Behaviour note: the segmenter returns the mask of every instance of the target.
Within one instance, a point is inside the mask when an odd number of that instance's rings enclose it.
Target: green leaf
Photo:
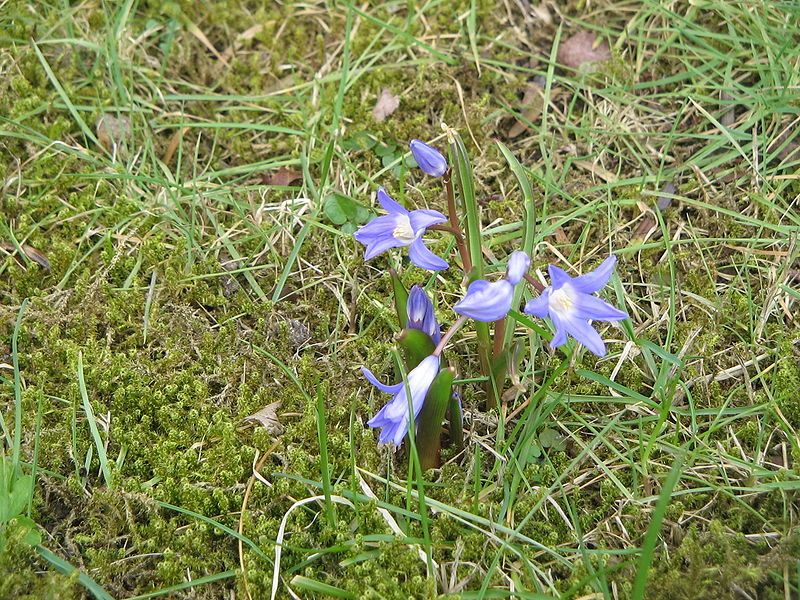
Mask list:
[[[7,518],[10,519],[22,514],[27,504],[28,499],[30,495],[33,484],[33,478],[29,475],[24,476],[19,476],[13,480],[12,479],[9,500],[9,509],[10,513]]]
[[[528,445],[528,449],[527,451],[529,459],[537,459],[541,457],[542,453],[540,446],[534,442],[532,442]]]
[[[369,133],[361,131],[357,133],[341,142],[341,147],[346,150],[366,150],[375,146],[377,142]]]
[[[398,316],[398,320],[401,328],[406,328],[408,320],[407,311],[408,292],[394,269],[389,269],[393,290],[395,308]]]
[[[455,394],[451,393],[448,410],[448,420],[449,424],[450,440],[457,450],[463,449],[463,417],[462,408],[459,400]]]
[[[353,599],[357,597],[354,594],[348,591],[317,580],[311,579],[297,574],[291,581],[291,586],[316,594],[320,594],[325,597],[329,597]]]
[[[14,520],[14,524],[18,530],[17,534],[21,539],[22,543],[28,546],[36,546],[42,542],[42,536],[37,524],[31,519],[25,516],[19,516]]]
[[[79,350],[77,370],[79,389],[85,414],[98,456],[99,461],[106,485],[110,488],[112,487],[112,473],[110,465],[108,461],[104,444],[98,428],[94,412],[88,397],[88,392],[85,383],[82,354]]]
[[[0,506],[0,525],[7,523],[24,512],[34,484],[33,476],[23,475],[19,467],[14,468],[10,458],[3,456],[0,459]]]
[[[539,442],[542,448],[550,448],[554,450],[564,450],[564,438],[555,429],[549,428],[543,428],[539,434]]]
[[[359,225],[365,223],[370,217],[370,212],[367,208],[351,198],[339,193],[335,192],[328,195],[323,204],[323,210],[327,218],[335,225],[343,225],[347,223],[354,225]]]
[[[440,463],[441,440],[442,422],[452,394],[452,386],[456,370],[448,367],[440,371],[429,390],[418,419],[418,426],[415,438],[421,469],[425,470],[438,467]]]
[[[36,545],[36,551],[40,557],[46,560],[60,572],[68,576],[73,576],[74,573],[78,573],[77,579],[79,583],[92,593],[97,600],[113,600],[113,597],[107,592],[93,579],[88,575],[78,570],[72,565],[49,550],[41,545]]]
[[[377,156],[382,158],[388,156],[392,156],[393,160],[395,153],[396,149],[396,145],[383,144],[379,144],[374,147],[374,151]]]
[[[398,345],[402,348],[407,371],[410,371],[418,365],[423,360],[432,354],[435,348],[433,340],[425,333],[418,329],[412,329],[406,328],[398,335],[397,339]]]

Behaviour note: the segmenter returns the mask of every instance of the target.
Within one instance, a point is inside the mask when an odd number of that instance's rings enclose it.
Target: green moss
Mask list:
[[[653,567],[648,584],[648,597],[670,599],[732,599],[741,597],[743,591],[749,595],[760,597],[769,592],[772,573],[781,571],[783,566],[793,563],[791,552],[797,551],[799,541],[797,536],[787,538],[772,549],[765,541],[751,543],[718,521],[713,521],[705,532],[692,528],[674,552]]]
[[[385,398],[366,391],[355,365],[365,364],[392,378],[391,340],[396,324],[389,298],[389,281],[364,264],[356,242],[312,225],[280,303],[262,302],[246,277],[225,270],[231,246],[270,297],[299,224],[276,209],[295,194],[258,185],[258,173],[246,169],[247,180],[212,172],[268,161],[306,163],[317,184],[340,82],[335,67],[346,11],[299,13],[292,4],[253,7],[237,0],[142,2],[129,17],[117,48],[125,59],[116,65],[105,38],[120,16],[110,5],[89,3],[69,12],[47,5],[35,16],[24,2],[11,0],[1,45],[14,66],[0,84],[0,116],[12,135],[2,137],[3,153],[21,160],[0,163],[2,230],[46,253],[51,269],[0,255],[0,339],[8,340],[22,299],[32,298],[20,337],[26,460],[33,455],[37,407],[41,407],[38,484],[32,515],[46,532],[46,545],[121,598],[245,566],[236,578],[193,589],[187,597],[266,596],[273,585],[271,563],[217,526],[180,511],[195,511],[244,535],[271,557],[280,522],[296,501],[319,493],[320,472],[314,394],[324,387],[333,493],[345,496],[361,489],[351,465],[405,482],[407,456],[382,449],[363,422]],[[351,70],[339,125],[340,141],[364,131],[402,151],[410,138],[439,136],[441,120],[475,135],[481,155],[468,135],[485,222],[520,218],[519,193],[494,143],[500,105],[516,105],[539,53],[547,57],[555,30],[547,25],[528,33],[531,47],[514,48],[505,13],[487,0],[476,2],[481,76],[474,65],[465,18],[474,3],[463,0],[408,23],[408,33],[455,56],[456,65],[430,60],[412,41],[360,16],[350,46]],[[737,588],[767,598],[782,590],[781,569],[799,552],[786,517],[794,492],[774,488],[744,499],[693,491],[687,482],[686,493],[668,507],[667,549],[652,573],[653,598],[725,597]],[[339,523],[333,528],[312,505],[291,512],[283,554],[284,578],[300,573],[368,598],[431,597],[438,592],[417,552],[422,529],[416,518],[397,516],[409,539],[396,539],[373,503],[360,501],[355,509],[338,505]],[[581,449],[573,442],[526,463],[507,522],[549,547],[575,548],[577,535],[545,495],[556,485],[555,503],[579,516],[576,524],[598,549],[638,544],[649,523],[650,510],[629,501],[611,479],[560,480]],[[712,248],[702,269],[694,250],[676,244],[672,252],[680,294],[672,353],[700,326],[701,331],[688,351],[684,381],[722,370],[752,345],[753,312],[769,292],[754,276],[752,288],[720,285],[729,250]],[[773,318],[763,331],[781,359],[751,380],[754,391],[729,381],[692,387],[693,410],[769,406],[771,411],[727,420],[701,443],[735,456],[763,453],[770,418],[800,428],[796,334]],[[558,590],[593,594],[589,564],[555,565],[534,547],[501,548],[480,531],[440,511],[430,514],[434,557],[443,565],[457,564],[456,581],[486,569],[499,550],[529,591],[542,585],[525,561],[552,574]],[[475,443],[461,455],[449,450],[444,468],[428,472],[428,498],[496,520],[520,471],[484,451],[478,499],[471,480]],[[589,459],[613,464],[616,479],[637,498],[644,494],[635,464],[655,422],[631,407],[597,401],[573,406],[594,427],[630,408]],[[17,541],[0,553],[0,597],[84,597],[76,578],[60,576]],[[39,48],[90,130],[105,111],[130,118],[130,138],[114,162],[86,138],[27,42],[46,38]],[[641,283],[663,315],[672,274],[660,247],[620,260],[620,280]],[[595,75],[581,82],[567,118],[594,131],[582,89],[599,96],[639,83],[618,56]],[[576,375],[579,367],[610,377],[617,364],[585,354],[554,384],[553,394],[608,396],[608,387]],[[754,228],[712,210],[674,207],[664,214],[670,228],[690,210],[692,222],[712,236],[754,236]],[[444,208],[438,182],[405,171],[379,181],[410,204]],[[331,176],[334,185],[353,186],[345,166],[372,185],[383,163],[373,151],[345,152],[339,143]],[[161,161],[179,122],[265,124],[298,129],[305,135],[274,134],[240,127],[187,131],[167,178]],[[608,241],[598,212],[564,225],[570,244],[556,244],[567,255]],[[82,401],[75,367],[81,354],[86,388],[104,439],[115,484],[106,488]],[[603,199],[590,176],[555,166],[555,180],[578,203]],[[653,380],[641,356],[634,351],[615,374],[616,382],[650,396]],[[634,204],[648,199],[639,186],[610,186],[610,215],[621,222],[637,216]],[[463,387],[472,439],[496,435],[492,416],[479,415],[480,385]],[[242,419],[275,401],[284,433],[278,437]],[[401,95],[400,108],[383,124],[371,118],[373,103],[384,86]],[[678,431],[653,448],[648,484],[662,479],[671,457],[661,443],[680,443]],[[571,200],[535,181],[537,207],[547,201],[552,214],[575,209]],[[549,417],[589,444],[594,435],[556,402]],[[416,501],[363,475],[380,499],[414,512]],[[576,144],[577,128],[557,126],[561,103],[550,119],[553,149]],[[533,131],[513,148],[526,165],[538,166],[540,146]],[[448,302],[462,294],[455,270],[437,275],[436,288]],[[629,134],[597,131],[593,144],[627,153]],[[398,28],[406,16],[389,5],[368,7],[371,15]],[[736,192],[719,204],[734,211],[748,210],[761,199]],[[668,323],[657,318],[636,334],[661,344]],[[564,356],[538,353],[533,377],[557,368]],[[767,526],[788,533],[772,551],[757,537]],[[13,393],[5,373],[0,393],[3,416],[10,422]],[[701,510],[718,520],[685,531],[678,524]],[[475,356],[451,354],[465,377],[474,373]],[[630,590],[631,570],[621,569],[614,582],[623,597]],[[309,328],[310,341],[299,344],[292,334],[293,319]],[[756,487],[767,474],[724,472]],[[516,239],[485,239],[499,257]],[[411,267],[401,274],[407,286],[428,277]],[[613,560],[593,553],[592,569],[616,568]],[[189,24],[228,58],[222,65]],[[794,481],[788,468],[769,475],[771,482]],[[692,156],[677,146],[668,151],[677,163]],[[674,64],[665,58],[652,68],[672,75]],[[720,306],[718,312],[697,304],[690,293]],[[551,258],[543,244],[535,261],[540,268]],[[504,587],[508,580],[496,569],[489,584]],[[696,417],[701,429],[715,421],[708,411]],[[10,363],[8,342],[0,344],[0,363]],[[696,182],[683,183],[680,193],[694,198]],[[236,37],[253,24],[259,27],[250,40]],[[566,3],[561,12],[580,12],[581,3]],[[779,221],[781,212],[769,208],[763,217]],[[51,41],[86,38],[85,46]],[[667,426],[689,422],[675,412]],[[596,468],[586,458],[575,474]],[[454,92],[454,79],[465,93],[463,103]],[[444,235],[432,248],[445,251]],[[443,322],[453,318],[441,304]]]

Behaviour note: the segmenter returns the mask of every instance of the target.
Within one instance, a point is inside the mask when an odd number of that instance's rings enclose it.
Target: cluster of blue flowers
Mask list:
[[[407,434],[410,424],[409,397],[416,423],[432,384],[440,371],[441,353],[454,332],[467,319],[483,322],[494,322],[505,318],[512,306],[515,287],[526,278],[532,260],[525,252],[515,251],[508,258],[505,277],[491,282],[480,278],[471,282],[464,296],[452,309],[461,317],[443,336],[431,300],[421,287],[415,285],[410,291],[407,304],[407,328],[420,330],[431,339],[434,351],[410,371],[405,381],[391,385],[382,384],[369,369],[362,367],[362,372],[373,386],[394,397],[367,423],[372,427],[381,428],[379,442],[399,445]],[[605,342],[592,326],[591,321],[619,321],[627,318],[627,314],[594,295],[606,285],[612,274],[617,259],[611,255],[594,271],[573,278],[558,266],[548,265],[550,284],[524,306],[523,313],[541,318],[549,318],[555,331],[549,347],[556,348],[566,344],[569,335],[599,357],[606,354]],[[381,187],[377,193],[378,204],[388,213],[372,220],[354,234],[355,239],[366,246],[365,259],[369,260],[392,248],[408,247],[410,261],[418,267],[430,271],[446,270],[449,264],[426,247],[422,237],[430,227],[448,222],[448,217],[434,210],[406,210]],[[430,176],[443,177],[449,173],[448,162],[438,150],[420,140],[412,140],[410,149],[420,169]]]

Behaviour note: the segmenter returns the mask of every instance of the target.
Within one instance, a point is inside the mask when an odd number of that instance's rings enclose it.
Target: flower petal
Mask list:
[[[427,174],[436,177],[441,177],[446,173],[449,167],[447,162],[443,155],[436,149],[420,140],[415,139],[410,142],[410,148],[413,156],[421,170]]]
[[[366,246],[365,256],[365,260],[369,260],[391,248],[408,245],[408,243],[394,237],[394,233],[398,226],[398,220],[403,218],[403,215],[391,214],[374,218],[368,223],[359,228],[353,235],[355,239]]]
[[[409,216],[411,226],[415,234],[418,234],[425,229],[434,225],[446,222],[449,219],[444,215],[437,211],[426,209],[420,209],[409,212]]]
[[[464,298],[454,306],[453,310],[457,313],[482,322],[495,321],[504,318],[510,309],[513,296],[513,285],[508,281],[504,279],[492,283],[482,280],[476,280],[470,285]]]
[[[409,293],[407,304],[408,327],[420,330],[427,334],[436,345],[440,340],[441,334],[440,327],[435,315],[433,304],[424,289],[418,285],[414,285]]]
[[[426,358],[416,367],[409,372],[407,378],[408,388],[404,386],[386,407],[386,417],[395,420],[402,417],[408,413],[407,389],[411,392],[415,419],[423,405],[428,390],[439,371],[439,356],[431,355]]]
[[[605,345],[599,333],[586,321],[576,318],[565,319],[565,325],[568,333],[589,350],[596,355],[600,357],[604,356],[606,353]]]
[[[366,379],[374,386],[384,393],[388,393],[394,395],[398,393],[402,390],[404,385],[403,382],[391,385],[387,385],[380,382],[371,371],[369,368],[361,366],[361,370]]]
[[[567,343],[567,335],[568,333],[564,323],[559,315],[555,313],[550,315],[551,319],[555,328],[555,333],[553,338],[549,344],[550,348],[557,348]]]
[[[421,238],[417,238],[411,245],[409,251],[409,257],[412,263],[423,269],[434,271],[442,270],[448,268],[448,263],[436,255],[427,248]]]
[[[514,251],[509,258],[507,270],[507,279],[512,285],[516,285],[525,275],[529,268],[531,261],[530,257],[525,252],[519,251]]]
[[[377,192],[377,199],[382,208],[391,214],[392,213],[408,214],[410,212],[393,199],[386,191],[383,187],[380,187]]]
[[[550,288],[548,287],[537,297],[528,301],[523,310],[524,313],[543,318],[548,316],[549,310],[548,301],[549,303],[549,298]]]
[[[372,219],[366,224],[361,226],[353,235],[355,239],[363,244],[379,239],[392,236],[393,232],[397,225],[397,221],[394,215],[384,215]]]
[[[556,290],[566,283],[569,283],[572,279],[564,270],[554,265],[548,265],[548,272],[550,276],[551,282],[551,287]]]
[[[575,318],[586,320],[617,321],[625,319],[628,317],[627,313],[616,308],[608,303],[597,297],[583,293],[579,293],[575,295],[575,306],[573,314]]]
[[[617,261],[616,257],[612,255],[607,258],[593,271],[577,277],[572,280],[572,283],[578,291],[587,294],[592,294],[603,288],[608,282],[613,272],[614,267]]]

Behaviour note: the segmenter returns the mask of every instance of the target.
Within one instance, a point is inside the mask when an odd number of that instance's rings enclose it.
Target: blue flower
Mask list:
[[[410,422],[407,389],[410,390],[415,422],[422,408],[429,389],[439,372],[439,356],[430,355],[408,374],[407,383],[401,382],[394,385],[386,385],[381,383],[368,368],[362,366],[362,371],[367,380],[380,390],[394,396],[367,424],[371,427],[378,427],[382,428],[379,438],[379,444],[392,443],[398,446],[407,434]]]
[[[366,246],[365,260],[369,260],[391,248],[409,246],[409,257],[412,263],[423,269],[434,271],[448,268],[447,262],[434,254],[426,247],[421,237],[427,228],[448,221],[446,216],[434,210],[417,210],[409,211],[392,199],[384,189],[380,188],[377,193],[378,201],[388,214],[375,218],[357,230],[354,235],[355,239]]]
[[[427,174],[436,177],[441,177],[448,171],[449,167],[447,161],[441,153],[431,146],[419,140],[415,139],[410,142],[410,148],[413,156],[421,170]]]
[[[423,288],[418,285],[414,285],[409,294],[407,303],[408,327],[414,329],[420,330],[428,335],[432,340],[435,345],[439,343],[441,336],[440,326],[436,318],[433,305]]]
[[[520,251],[515,251],[510,255],[508,262],[506,278],[515,286],[525,275],[529,268],[531,260],[529,256],[524,252]]]
[[[478,321],[487,322],[496,321],[505,317],[510,309],[513,299],[514,286],[522,279],[530,264],[530,259],[526,253],[516,250],[509,259],[507,277],[493,283],[483,280],[477,280],[471,283],[464,298],[455,305],[453,309],[456,313],[463,315]]]
[[[592,295],[606,285],[612,274],[617,258],[611,255],[594,271],[574,278],[558,267],[553,265],[548,267],[551,283],[537,298],[530,300],[524,308],[524,312],[541,318],[549,316],[556,330],[554,337],[550,344],[553,349],[566,343],[569,334],[596,355],[602,357],[606,352],[605,344],[599,334],[590,324],[590,320],[609,321],[618,321],[628,318],[627,314],[602,300]]]

